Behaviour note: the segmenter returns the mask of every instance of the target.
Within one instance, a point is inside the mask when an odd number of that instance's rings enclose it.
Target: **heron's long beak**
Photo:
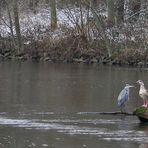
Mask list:
[[[132,87],[136,88],[134,87],[136,86],[132,85],[127,86],[130,88]]]

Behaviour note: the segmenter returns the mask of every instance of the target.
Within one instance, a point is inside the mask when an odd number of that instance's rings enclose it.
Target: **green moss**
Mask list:
[[[143,107],[139,107],[135,109],[134,114],[137,115],[148,115],[148,108]]]

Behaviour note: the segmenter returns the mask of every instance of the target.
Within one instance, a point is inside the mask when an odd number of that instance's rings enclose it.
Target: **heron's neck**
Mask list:
[[[142,83],[142,85],[140,85],[140,89],[145,89],[145,87]]]

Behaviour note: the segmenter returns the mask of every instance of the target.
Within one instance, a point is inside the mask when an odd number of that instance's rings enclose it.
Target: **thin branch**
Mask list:
[[[116,112],[80,112],[77,114],[93,114],[106,115],[121,115],[132,116],[136,116],[132,113],[128,112],[114,111]]]
[[[1,19],[6,26],[10,29],[10,27],[5,20],[6,19],[1,18]]]
[[[110,44],[106,35],[105,30],[105,23],[103,21],[102,17],[98,15],[94,7],[92,5],[91,7],[89,1],[87,0],[85,0],[87,1],[83,3],[87,6],[90,6],[91,11],[92,11],[93,14],[96,21],[96,26],[97,30],[101,30],[103,37],[103,38],[105,42],[108,53],[108,56],[111,57],[111,51]]]
[[[146,12],[147,10],[148,9],[144,9],[142,10],[141,10],[133,14],[125,19],[125,20],[129,20],[130,19],[136,15],[142,13],[142,12]]]

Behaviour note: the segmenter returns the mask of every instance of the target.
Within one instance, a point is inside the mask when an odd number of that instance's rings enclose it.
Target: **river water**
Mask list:
[[[0,148],[42,148],[46,147],[55,148],[107,148],[105,147],[114,148],[148,148],[148,125],[140,124],[138,118],[134,116],[112,115],[100,115],[99,112],[119,111],[117,104],[117,96],[126,83],[133,84],[137,88],[132,88],[130,92],[130,99],[126,105],[126,110],[131,113],[134,109],[142,104],[142,100],[138,97],[138,91],[139,87],[136,83],[137,79],[142,79],[148,87],[147,71],[134,68],[120,67],[116,67],[97,65],[73,64],[69,64],[26,62],[1,61],[0,64]]]

